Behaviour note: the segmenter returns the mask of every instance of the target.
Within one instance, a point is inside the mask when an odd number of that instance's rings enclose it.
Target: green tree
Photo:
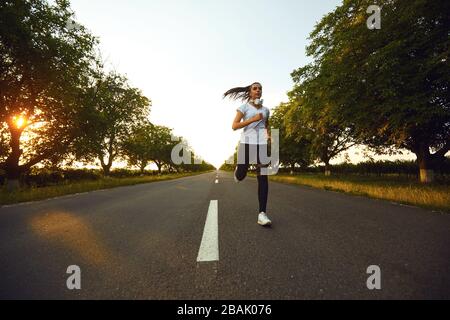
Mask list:
[[[142,174],[144,172],[145,168],[149,163],[153,157],[153,148],[156,142],[157,137],[155,135],[154,124],[148,123],[141,126],[135,127],[132,130],[131,134],[123,143],[122,147],[124,156],[126,157],[129,165],[134,166],[138,166]]]
[[[164,167],[171,171],[176,171],[175,167],[171,162],[171,152],[173,148],[178,142],[172,140],[172,129],[162,126],[155,125],[148,123],[141,126],[134,128],[132,133],[124,143],[123,149],[129,164],[139,166],[141,171],[152,161],[158,168],[158,173],[160,173]]]
[[[311,164],[310,143],[305,136],[300,136],[296,130],[292,135],[288,130],[289,126],[297,128],[297,119],[290,118],[290,113],[293,107],[288,103],[282,103],[274,109],[270,118],[270,124],[273,129],[279,129],[279,148],[280,166],[290,168],[292,172],[296,166],[305,167]]]
[[[76,158],[86,162],[91,162],[98,158],[105,175],[109,175],[110,169],[115,159],[122,157],[122,150],[123,142],[127,140],[131,133],[132,128],[145,124],[150,111],[151,101],[143,95],[140,90],[129,86],[126,77],[115,72],[111,72],[102,76],[97,82],[95,86],[91,88],[93,98],[90,103],[83,106],[80,116],[84,121],[80,124],[80,134],[77,140],[75,148]]]
[[[294,141],[303,142],[304,149],[308,151],[308,159],[313,162],[320,162],[324,163],[325,175],[331,175],[331,169],[330,161],[340,154],[356,144],[353,134],[352,128],[334,118],[329,111],[332,107],[331,103],[325,99],[320,81],[320,79],[313,78],[298,85],[289,93],[290,101],[285,119],[288,137]]]
[[[181,138],[173,136],[172,129],[164,126],[154,126],[153,136],[154,138],[151,150],[151,159],[153,163],[155,163],[158,169],[158,172],[160,175],[163,167],[170,168],[172,162],[171,159],[171,154],[172,150],[178,142],[171,140],[176,140]]]
[[[444,159],[445,154],[450,150],[449,57],[450,39],[448,35],[450,24],[448,17],[450,10],[450,2],[446,0],[347,0],[334,11],[324,17],[316,26],[310,37],[312,41],[306,52],[315,60],[308,66],[294,71],[293,76],[297,83],[307,82],[313,79],[323,88],[324,101],[332,102],[329,114],[336,122],[352,129],[355,139],[363,141],[377,153],[394,152],[400,148],[404,148],[416,154],[420,170],[420,181],[425,182],[432,181],[432,170],[435,165]],[[381,29],[369,30],[365,22],[369,16],[366,11],[369,6],[374,4],[381,6]]]
[[[172,149],[179,143],[173,140],[181,139],[173,136],[172,129],[162,126],[147,123],[133,128],[130,136],[124,141],[123,146],[124,154],[130,165],[138,165],[142,171],[151,161],[157,166],[159,175],[161,174],[163,167],[170,171],[174,171],[175,167],[172,163],[171,156]]]
[[[76,126],[76,110],[95,57],[94,50],[97,41],[83,26],[71,27],[68,23],[73,17],[68,1],[58,0],[53,6],[42,0],[5,0],[0,3],[0,123],[1,127],[0,166],[6,173],[8,186],[12,188],[17,187],[20,175],[57,152],[63,154],[74,137]]]

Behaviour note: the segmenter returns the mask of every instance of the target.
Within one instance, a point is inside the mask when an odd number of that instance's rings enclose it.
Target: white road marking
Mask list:
[[[218,200],[211,200],[209,206],[200,248],[198,253],[197,262],[218,261],[219,259],[218,236]]]
[[[218,180],[217,178],[215,181],[215,182],[217,185],[219,181]]]

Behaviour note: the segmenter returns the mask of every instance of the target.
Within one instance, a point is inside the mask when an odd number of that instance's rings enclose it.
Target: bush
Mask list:
[[[67,183],[83,180],[96,180],[101,178],[102,174],[100,170],[92,169],[67,169],[53,170],[46,168],[32,168],[30,172],[22,175],[21,179],[21,184],[33,187],[40,187],[58,184]]]
[[[102,171],[95,169],[67,169],[65,170],[64,171],[64,176],[66,180],[74,181],[85,180],[96,180],[100,179],[103,175]]]
[[[151,170],[144,170],[144,172],[142,173],[138,170],[133,170],[122,168],[118,169],[115,169],[110,172],[109,176],[118,178],[131,177],[141,176],[141,174],[146,175],[152,175],[156,174],[155,171]]]
[[[416,160],[409,161],[401,160],[392,161],[386,160],[379,160],[377,161],[371,161],[361,162],[357,164],[347,163],[343,163],[331,166],[331,170],[332,174],[349,174],[389,176],[406,176],[414,178],[418,178],[419,172],[419,167]],[[438,164],[436,164],[434,169],[435,173],[435,177],[437,181],[445,181],[449,180],[450,172],[450,159],[445,157],[445,160]],[[324,165],[314,167],[301,168],[295,167],[294,173],[324,173]],[[291,168],[280,168],[279,173],[284,174],[288,174],[291,172]]]

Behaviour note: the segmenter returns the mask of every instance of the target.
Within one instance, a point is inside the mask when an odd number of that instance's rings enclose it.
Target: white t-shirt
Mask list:
[[[241,134],[240,142],[250,144],[267,144],[267,131],[265,127],[266,120],[268,119],[270,114],[270,110],[266,107],[262,106],[258,109],[249,103],[242,104],[237,110],[243,113],[243,121],[247,120],[255,116],[259,113],[263,113],[263,117],[260,121],[254,122],[245,127]]]

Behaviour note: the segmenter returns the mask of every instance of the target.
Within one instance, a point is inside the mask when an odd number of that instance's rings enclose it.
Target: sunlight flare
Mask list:
[[[13,118],[13,122],[16,127],[17,128],[19,129],[24,127],[26,124],[27,120],[22,116],[14,116]]]

